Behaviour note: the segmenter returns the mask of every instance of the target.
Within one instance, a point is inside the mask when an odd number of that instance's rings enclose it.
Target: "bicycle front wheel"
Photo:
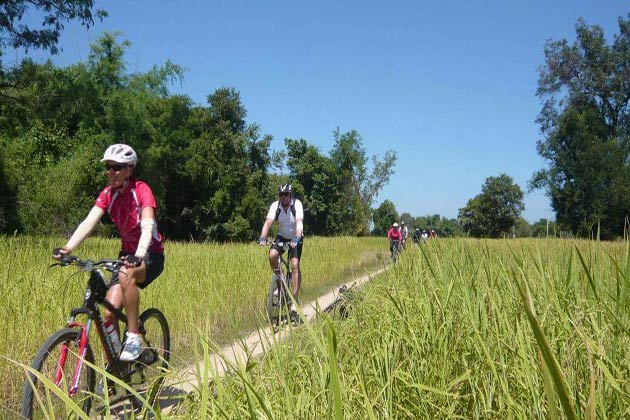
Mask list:
[[[273,277],[269,286],[269,292],[267,295],[267,315],[272,326],[280,325],[280,307],[282,299],[282,291],[281,287],[280,280]]]
[[[29,373],[24,386],[21,416],[27,419],[54,418],[67,418],[73,411],[73,407],[65,402],[61,395],[70,398],[84,412],[89,414],[93,402],[95,383],[95,371],[81,360],[79,353],[79,344],[81,336],[81,330],[67,328],[58,331],[47,339],[35,355],[31,367],[40,374]],[[88,343],[84,360],[94,365],[94,357],[92,349]]]
[[[161,311],[155,308],[151,308],[144,311],[139,317],[140,323],[140,332],[143,342],[143,351],[138,360],[143,374],[143,382],[139,390],[145,392],[145,397],[152,406],[158,394],[168,369],[170,357],[170,331],[166,318]]]

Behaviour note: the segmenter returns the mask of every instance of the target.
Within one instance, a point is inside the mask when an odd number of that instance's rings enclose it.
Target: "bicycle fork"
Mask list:
[[[88,338],[92,320],[88,320],[86,325],[82,325],[81,323],[72,321],[68,323],[69,327],[81,327],[81,336],[79,340],[79,344],[78,357],[75,368],[71,387],[70,387],[69,392],[70,398],[77,394],[79,387],[79,382],[84,365],[85,358],[87,351],[89,340]],[[68,348],[68,341],[63,344],[55,376],[55,385],[59,386],[63,378],[63,371],[69,349]]]

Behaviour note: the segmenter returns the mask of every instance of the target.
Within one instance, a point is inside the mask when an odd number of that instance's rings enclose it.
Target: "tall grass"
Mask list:
[[[288,339],[280,342],[258,362],[234,367],[234,374],[205,382],[178,412],[186,418],[218,417],[307,418],[628,418],[630,414],[630,255],[627,243],[578,242],[558,240],[514,240],[510,241],[439,240],[405,253],[393,268],[362,288],[347,320],[330,319],[292,331]]]
[[[262,313],[271,273],[267,259],[267,249],[253,244],[234,244],[228,245],[189,243],[167,243],[165,272],[141,294],[141,309],[156,305],[167,316],[171,330],[172,362],[176,367],[190,363],[196,350],[195,346],[200,345],[199,334],[211,338],[214,342],[223,343],[262,323]],[[37,237],[0,237],[0,351],[0,376],[3,385],[0,389],[0,417],[14,417],[20,400],[24,374],[12,361],[27,364],[40,346],[49,335],[64,326],[71,308],[80,306],[88,276],[71,268],[49,267],[53,261],[50,256],[53,248],[64,242],[61,238]],[[356,276],[383,264],[383,252],[387,252],[386,239],[361,238],[306,238],[302,260],[303,284],[300,301],[307,302],[326,289],[331,288],[352,276]],[[77,255],[94,259],[116,257],[120,241],[95,238],[90,238],[77,250]]]

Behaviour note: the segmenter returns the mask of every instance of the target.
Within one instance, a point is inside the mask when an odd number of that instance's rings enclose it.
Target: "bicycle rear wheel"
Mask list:
[[[80,359],[79,352],[79,344],[82,330],[67,328],[58,331],[48,338],[35,355],[31,367],[40,373],[47,381],[42,381],[36,374],[29,373],[24,386],[21,416],[27,419],[54,418],[66,418],[73,411],[56,392],[65,394],[77,404],[85,413],[89,414],[93,403],[95,383],[95,371],[86,364],[82,364],[78,379],[78,387],[75,393],[70,397],[70,391],[74,379],[77,363]],[[85,360],[94,365],[94,355],[89,343],[86,350]],[[58,389],[53,390],[51,386],[45,382],[54,383]]]
[[[170,357],[170,331],[166,318],[161,311],[155,308],[151,308],[144,311],[139,317],[140,323],[140,332],[143,342],[143,351],[136,363],[142,378],[141,383],[137,390],[145,393],[145,397],[152,406],[158,395],[168,369]]]

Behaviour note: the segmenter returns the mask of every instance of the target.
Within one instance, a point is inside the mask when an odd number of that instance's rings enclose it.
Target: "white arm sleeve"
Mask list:
[[[154,218],[143,218],[141,221],[141,234],[139,240],[138,246],[135,254],[137,257],[144,258],[152,240],[153,231],[156,224]]]
[[[104,214],[104,210],[98,207],[94,206],[90,211],[86,218],[77,228],[67,243],[65,247],[71,251],[81,244],[84,239],[89,235]]]

